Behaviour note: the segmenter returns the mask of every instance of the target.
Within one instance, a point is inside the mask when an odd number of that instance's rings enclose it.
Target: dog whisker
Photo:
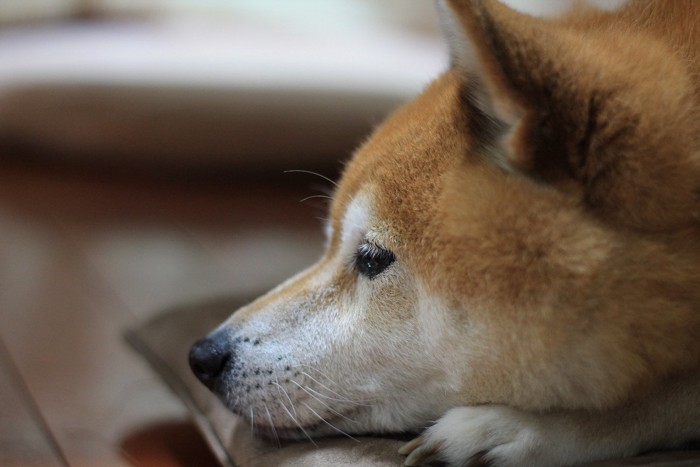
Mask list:
[[[301,390],[305,392],[311,397],[320,403],[328,409],[328,410],[336,415],[341,417],[353,423],[357,423],[355,420],[351,419],[339,412],[335,410],[330,406],[316,396],[305,387],[293,380],[290,381],[298,386]]]
[[[333,186],[337,188],[338,184],[330,178],[316,172],[308,170],[298,169],[294,169],[290,170],[285,170],[284,172],[285,174],[290,173],[303,173],[313,175],[321,178],[332,184]]]
[[[272,383],[278,388],[278,392],[281,392],[286,398],[290,403],[291,408],[296,416],[296,412],[293,401],[292,401],[284,387],[280,385],[277,381],[276,381]]]
[[[319,199],[317,198],[323,199],[327,199],[332,201],[333,198],[329,196],[324,194],[319,194],[321,195],[311,195],[304,198],[300,200],[300,203],[302,203],[308,200],[313,199]]]
[[[342,400],[346,402],[352,402],[351,400],[334,391],[323,384],[304,371],[301,371],[300,374],[310,379],[315,383],[321,387],[325,389]]]
[[[236,400],[231,403],[231,394],[226,395],[226,405],[232,409],[238,408],[238,404],[241,400],[241,396],[240,395],[236,396]]]
[[[307,364],[300,364],[297,366],[307,368],[315,372],[320,376],[324,378],[333,385],[338,388],[342,387],[341,385],[337,383],[329,377],[322,371],[315,367]]]
[[[362,401],[355,401],[345,398],[341,399],[332,397],[321,393],[308,386],[304,387],[315,394],[319,397],[329,400],[333,401],[346,403],[357,406],[371,407],[372,404],[363,403]]]
[[[324,378],[333,385],[340,388],[341,386],[329,377],[322,371],[319,369],[313,366],[306,364],[300,364],[297,366],[301,367],[306,368],[315,372],[320,376]]]
[[[281,446],[280,440],[276,429],[270,412],[266,404],[263,403],[263,407],[264,407],[267,414],[267,417],[269,421],[273,436],[273,438],[277,447],[280,448]]]
[[[315,447],[318,448],[318,446],[307,432],[298,421],[294,415],[287,409],[285,405],[277,401],[290,418],[304,434]]]
[[[310,379],[319,386],[324,389],[328,391],[332,394],[338,397],[338,399],[334,399],[328,396],[324,396],[327,398],[356,405],[362,405],[367,402],[373,402],[371,401],[354,401],[342,395],[326,386],[322,383],[317,380],[307,373],[303,371],[299,373]],[[322,395],[318,391],[317,394]]]
[[[331,428],[349,438],[359,443],[360,441],[349,434],[340,429],[336,427],[325,419],[325,418],[320,415],[312,408],[307,404],[303,402],[302,403],[303,405],[315,415],[323,422],[329,426]]]

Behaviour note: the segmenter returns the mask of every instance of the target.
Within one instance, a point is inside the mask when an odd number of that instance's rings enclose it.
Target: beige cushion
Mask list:
[[[313,33],[302,28],[305,24],[287,28],[255,23],[163,18],[147,21],[83,22],[0,30],[0,156],[38,157],[75,163],[96,162],[104,164],[149,165],[156,168],[253,169],[260,171],[338,165],[390,111],[415,94],[446,66],[442,42],[432,34],[423,35],[407,30],[355,27],[352,32]]]
[[[241,169],[267,171],[336,165],[338,159],[345,159],[385,114],[400,103],[398,98],[353,90],[278,89],[232,88],[189,85],[158,85],[70,84],[53,83],[18,86],[0,96],[0,146],[23,155],[68,162],[138,165],[150,167],[214,169]]]

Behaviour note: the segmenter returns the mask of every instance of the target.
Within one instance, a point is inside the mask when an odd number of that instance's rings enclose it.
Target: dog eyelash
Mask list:
[[[381,273],[395,261],[395,256],[389,249],[382,248],[365,241],[359,247],[354,262],[354,266],[357,272],[371,280]]]
[[[358,248],[358,255],[375,256],[380,255],[383,249],[373,244],[368,241],[364,241]]]

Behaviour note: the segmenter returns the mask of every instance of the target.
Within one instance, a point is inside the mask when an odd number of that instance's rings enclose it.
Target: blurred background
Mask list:
[[[188,421],[186,411],[124,343],[121,332],[170,305],[224,295],[250,295],[275,284],[315,260],[321,254],[323,221],[329,192],[343,162],[387,113],[417,93],[446,66],[446,50],[439,32],[433,2],[421,0],[0,0],[0,465],[206,465],[213,462]],[[533,12],[561,9],[568,2],[518,1],[516,7]]]
[[[415,94],[446,65],[432,3],[424,0],[295,0],[0,0],[0,465],[207,465],[215,462],[188,420],[187,412],[122,340],[122,331],[172,305],[227,295],[251,297],[310,264],[321,254],[327,199],[313,196],[331,193],[331,183],[316,175],[285,170],[308,170],[335,180],[344,160],[388,112]]]
[[[16,157],[94,165],[208,172],[234,169],[260,171],[307,166],[334,168],[388,111],[419,90],[444,67],[443,46],[437,31],[433,3],[422,0],[335,0],[331,1],[299,0],[292,2],[248,0],[0,0],[0,144]]]

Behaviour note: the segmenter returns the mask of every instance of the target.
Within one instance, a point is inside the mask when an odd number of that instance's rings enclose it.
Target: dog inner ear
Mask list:
[[[582,8],[560,20],[534,17],[519,13],[493,0],[445,0],[440,6],[442,24],[450,46],[452,71],[458,74],[463,87],[463,104],[471,139],[482,154],[512,172],[516,172],[574,194],[596,214],[612,222],[643,230],[666,230],[697,222],[690,213],[698,209],[696,195],[700,171],[694,125],[697,100],[685,57],[680,57],[669,44],[646,32],[638,34],[633,26],[641,22],[652,26],[664,16],[647,7],[643,18],[606,13]]]
[[[452,68],[459,74],[463,84],[463,98],[472,138],[480,147],[492,149],[487,153],[504,168],[525,173],[535,178],[554,183],[574,178],[576,168],[582,166],[585,153],[567,151],[572,132],[579,132],[579,126],[575,116],[570,111],[572,106],[587,107],[586,90],[566,88],[573,83],[567,77],[566,65],[557,44],[563,31],[557,31],[555,23],[518,13],[496,2],[487,0],[450,0],[441,5],[441,20],[450,45]],[[586,136],[582,134],[581,146],[587,146]],[[591,121],[589,131],[593,131],[595,123]]]

